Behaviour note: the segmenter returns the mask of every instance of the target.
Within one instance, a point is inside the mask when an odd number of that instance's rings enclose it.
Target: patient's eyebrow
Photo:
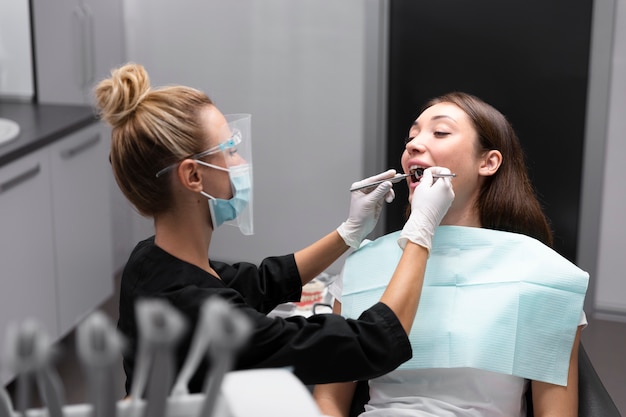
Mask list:
[[[456,123],[458,121],[452,117],[448,115],[442,114],[440,115],[436,115],[431,117],[430,121],[435,121],[441,119],[448,119]],[[418,127],[419,127],[419,122],[417,118],[413,123],[411,127],[411,128]]]
[[[432,117],[431,120],[432,121],[445,118],[445,119],[449,119],[456,123],[457,121],[452,117],[448,115],[436,115]]]

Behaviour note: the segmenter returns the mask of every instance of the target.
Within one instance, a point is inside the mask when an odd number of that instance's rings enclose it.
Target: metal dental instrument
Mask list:
[[[87,371],[87,378],[94,409],[94,417],[114,417],[116,413],[116,398],[113,390],[114,382],[114,370],[117,364],[117,359],[121,356],[123,344],[122,336],[104,313],[96,311],[86,318],[78,327],[76,343],[79,357]]]
[[[3,385],[0,389],[0,417],[13,417],[13,409],[14,411],[13,403],[10,396]]]
[[[11,399],[9,395],[6,391],[4,387],[0,387],[0,417],[13,417],[13,407]]]
[[[235,309],[225,300],[216,296],[208,299],[205,307],[207,316],[210,320],[208,328],[202,330],[209,332],[209,354],[211,362],[211,370],[207,374],[204,385],[205,400],[200,415],[206,417],[212,417],[214,411],[217,407],[221,385],[225,375],[232,369],[236,353],[248,340],[252,331],[252,325],[247,316]]]
[[[52,369],[51,362],[53,350],[44,331],[35,320],[27,320],[21,324],[10,328],[7,336],[9,352],[9,361],[17,374],[17,399],[18,411],[25,416],[31,399],[31,384],[34,377],[41,396],[46,404],[49,417],[63,417],[63,392],[62,385],[59,375]]]
[[[412,174],[397,174],[397,175],[391,178],[383,180],[375,181],[371,183],[366,184],[355,187],[350,188],[350,191],[357,191],[362,189],[371,188],[375,187],[384,182],[387,181],[391,182],[392,184],[395,183],[399,182],[405,178],[411,175]]]
[[[184,396],[189,394],[188,384],[201,361],[207,354],[208,349],[210,342],[211,331],[206,331],[214,325],[215,319],[212,315],[214,309],[210,306],[210,302],[208,299],[201,307],[198,320],[190,348],[184,363],[177,377],[171,393],[172,397]]]
[[[140,399],[143,394],[147,383],[149,382],[147,403],[143,415],[151,417],[165,417],[167,399],[173,378],[175,366],[174,352],[176,345],[186,328],[187,324],[181,313],[164,300],[153,299],[151,300],[139,300],[136,304],[136,313],[140,336],[137,357],[137,366],[136,377],[131,388],[131,397],[137,407],[136,412],[138,412]]]
[[[387,181],[391,182],[393,184],[399,182],[405,178],[410,176],[414,174],[408,173],[410,174],[398,174],[390,179],[381,180],[366,184],[355,187],[350,188],[350,191],[357,191],[362,189],[371,188],[375,187],[384,182]],[[456,177],[456,174],[452,173],[448,174],[442,174],[433,174],[433,178],[450,177]],[[419,175],[420,177],[423,172],[423,168],[419,174]]]

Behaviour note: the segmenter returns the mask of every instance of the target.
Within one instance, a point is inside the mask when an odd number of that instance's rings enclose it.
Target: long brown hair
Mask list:
[[[101,81],[95,88],[95,97],[100,117],[112,126],[112,137],[110,158],[116,182],[126,197],[137,209],[141,214],[151,216],[166,211],[171,205],[172,190],[167,181],[172,176],[166,175],[156,179],[156,173],[163,168],[190,155],[203,151],[206,144],[203,140],[204,134],[200,119],[201,110],[213,102],[203,92],[184,86],[171,86],[155,89],[151,89],[147,71],[140,65],[130,63],[113,70],[110,78]]]
[[[421,111],[438,103],[453,103],[464,111],[469,117],[478,136],[477,146],[479,154],[491,150],[499,150],[502,155],[502,164],[494,175],[485,178],[478,197],[477,206],[482,227],[498,230],[520,233],[533,237],[549,246],[553,245],[553,237],[549,222],[541,207],[529,178],[524,155],[518,137],[505,116],[496,109],[475,96],[460,92],[452,92],[430,100]]]

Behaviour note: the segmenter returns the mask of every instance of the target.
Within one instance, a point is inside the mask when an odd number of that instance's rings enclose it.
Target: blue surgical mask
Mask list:
[[[253,234],[253,228],[251,212],[251,196],[252,192],[251,175],[251,166],[248,164],[234,166],[227,169],[198,160],[195,161],[202,165],[228,172],[233,190],[233,197],[229,199],[224,199],[216,198],[203,191],[199,192],[204,196],[207,197],[214,230],[226,222],[234,221],[244,235],[249,235]]]

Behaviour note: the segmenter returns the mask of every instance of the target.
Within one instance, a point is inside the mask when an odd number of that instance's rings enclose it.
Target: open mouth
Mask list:
[[[409,169],[410,178],[412,182],[418,182],[420,181],[422,176],[425,169],[426,168],[415,166],[411,166]]]

